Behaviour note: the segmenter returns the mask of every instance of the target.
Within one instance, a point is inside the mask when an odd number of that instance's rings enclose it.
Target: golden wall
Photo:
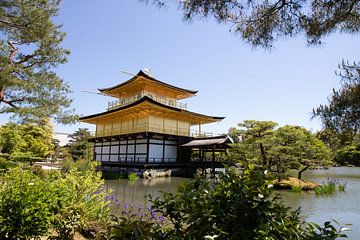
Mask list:
[[[172,119],[166,118],[159,116],[150,114],[145,117],[128,119],[124,120],[119,119],[115,119],[105,122],[101,122],[97,123],[96,128],[96,137],[111,136],[143,132],[151,132],[167,134],[181,136],[190,136],[190,122],[181,121],[176,119]]]

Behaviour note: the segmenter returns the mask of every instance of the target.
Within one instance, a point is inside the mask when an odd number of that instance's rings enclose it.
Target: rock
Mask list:
[[[274,180],[273,183],[275,189],[290,189],[294,186],[301,186],[303,190],[313,190],[321,185],[318,184],[313,182],[312,182],[295,178],[293,177],[289,177],[288,179]]]

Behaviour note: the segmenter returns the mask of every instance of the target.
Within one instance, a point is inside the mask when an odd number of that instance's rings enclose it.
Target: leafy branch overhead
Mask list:
[[[321,120],[325,128],[344,134],[356,135],[360,130],[360,65],[356,63],[343,62],[339,66],[339,70],[336,74],[341,77],[341,87],[337,90],[334,89],[332,94],[329,98],[327,104],[321,105],[317,108],[313,110],[314,117],[320,117]]]
[[[0,1],[0,95],[0,113],[11,113],[23,120],[28,120],[35,121],[47,117],[54,117],[56,121],[64,123],[75,120],[72,111],[68,110],[72,100],[67,96],[70,92],[69,86],[62,80],[57,75],[54,70],[58,65],[66,62],[69,51],[60,46],[66,34],[60,31],[61,26],[56,25],[52,19],[58,14],[59,8],[60,0],[36,0],[32,1],[12,0]]]
[[[350,33],[358,33],[360,26],[360,0],[354,0],[268,0],[270,1],[259,0],[179,0],[179,7],[183,14],[184,20],[188,21],[197,18],[202,19],[212,17],[216,19],[219,23],[229,24],[230,31],[237,33],[247,42],[254,46],[269,47],[273,47],[273,42],[279,39],[292,37],[299,34],[305,34],[309,44],[317,44],[321,43],[321,39],[327,35],[336,31]],[[160,0],[139,0],[145,2],[150,2],[159,6],[163,6],[166,1]]]

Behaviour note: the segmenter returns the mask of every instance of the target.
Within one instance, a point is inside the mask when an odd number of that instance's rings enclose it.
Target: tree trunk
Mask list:
[[[310,166],[311,165],[308,165],[306,166],[298,172],[298,179],[302,180],[301,179],[301,176],[302,172],[306,171]]]
[[[265,151],[263,146],[262,143],[259,143],[260,150],[263,162],[263,168],[268,165],[268,163],[266,157]]]

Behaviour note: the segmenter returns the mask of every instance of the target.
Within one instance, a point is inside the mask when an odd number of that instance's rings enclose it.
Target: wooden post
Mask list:
[[[212,153],[212,167],[211,174],[211,178],[215,178],[215,146],[213,146]]]

